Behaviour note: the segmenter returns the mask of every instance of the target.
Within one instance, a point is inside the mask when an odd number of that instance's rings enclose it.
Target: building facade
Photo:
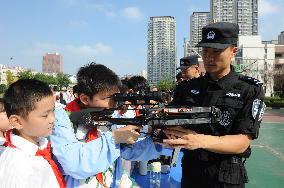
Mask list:
[[[284,31],[282,31],[278,36],[278,44],[280,45],[284,45]]]
[[[282,96],[283,98],[284,94],[284,76],[283,78],[284,72],[284,45],[277,44],[276,46],[275,44],[275,58],[274,75],[274,90],[275,95]]]
[[[147,78],[150,84],[155,85],[169,76],[173,82],[175,80],[176,70],[176,22],[173,17],[169,16],[159,16],[157,17],[150,17],[148,24],[148,39],[147,62]]]
[[[63,72],[63,56],[58,53],[45,53],[47,54],[43,56],[42,68],[42,72],[45,73],[58,73]]]
[[[210,12],[193,12],[193,13],[190,18],[190,46],[200,54],[201,50],[201,48],[195,48],[195,47],[200,40],[201,42],[202,36],[202,28],[210,23]]]
[[[33,70],[24,68],[19,66],[8,67],[8,66],[1,64],[0,65],[0,84],[3,84],[8,85],[9,83],[8,77],[9,77],[8,75],[10,74],[11,79],[15,81],[18,79],[19,73],[23,72],[24,71],[30,71],[34,74],[38,73],[37,72]]]
[[[253,77],[263,82],[264,91],[266,96],[272,96],[274,93],[274,80],[273,73],[274,75],[275,52],[275,44],[266,44],[268,43],[263,44],[260,36],[239,36],[239,41],[238,45],[239,49],[235,59],[235,64],[238,66],[237,71],[245,75]]]
[[[146,80],[147,78],[147,70],[142,70],[141,72],[141,76],[143,76]]]
[[[210,5],[211,13],[211,18],[212,22],[229,22],[236,23],[239,25],[240,29],[240,35],[257,35],[258,33],[258,0],[211,0],[211,7]]]

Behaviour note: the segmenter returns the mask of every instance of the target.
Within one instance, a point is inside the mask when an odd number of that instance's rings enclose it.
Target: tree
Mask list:
[[[56,85],[57,83],[56,77],[55,77],[51,75],[46,75],[46,81],[48,85]]]
[[[4,93],[7,88],[8,87],[4,84],[0,84],[0,92],[1,94]]]
[[[175,85],[175,84],[171,79],[169,75],[167,75],[165,79],[161,80],[157,85],[158,90],[166,91],[170,91],[174,89]]]
[[[40,81],[44,82],[49,85],[54,85],[56,84],[56,80],[54,76],[50,75],[47,75],[43,73],[38,73],[34,75],[34,79],[40,80]]]
[[[7,71],[6,72],[6,76],[7,84],[9,85],[15,82],[16,81],[15,77],[11,71],[9,70]]]
[[[18,77],[20,78],[18,79],[30,79],[34,78],[34,77],[33,73],[29,70],[28,71],[24,71],[20,72]]]
[[[274,89],[275,95],[280,97],[284,98],[284,66],[281,64],[276,64],[275,67],[275,74],[273,75],[274,77]]]
[[[60,90],[64,87],[66,88],[72,83],[71,80],[70,80],[68,75],[63,73],[58,73],[55,78],[56,78],[57,85],[60,89]]]
[[[47,83],[47,75],[46,75],[42,73],[37,73],[33,76],[35,77],[33,78],[41,81]]]

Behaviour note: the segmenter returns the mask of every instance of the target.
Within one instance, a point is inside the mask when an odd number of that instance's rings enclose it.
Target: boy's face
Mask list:
[[[106,108],[110,108],[115,107],[115,101],[110,97],[114,94],[119,92],[117,88],[117,90],[112,90],[100,92],[94,95],[90,100],[89,96],[85,104],[88,107],[95,107]]]
[[[52,132],[52,130],[54,123],[55,118],[54,115],[54,108],[55,104],[53,96],[48,96],[35,103],[35,108],[33,111],[29,112],[28,116],[25,118],[20,117],[19,120],[22,124],[20,126],[16,127],[20,133],[20,135],[26,138],[27,139],[33,139],[37,137],[45,137],[49,136]]]
[[[4,131],[8,130],[12,128],[9,122],[9,120],[6,114],[6,112],[0,112],[0,131]]]

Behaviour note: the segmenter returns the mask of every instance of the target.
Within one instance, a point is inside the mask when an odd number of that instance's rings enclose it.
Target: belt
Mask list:
[[[243,162],[242,159],[242,158],[235,156],[231,157],[230,156],[229,161],[232,163],[237,164],[241,164]]]
[[[219,163],[219,162],[227,160],[228,161],[235,164],[240,164],[243,162],[242,158],[238,156],[234,156],[218,154],[214,153],[204,150],[200,150],[197,152],[185,152],[184,158],[185,157],[187,158],[185,159],[190,159],[195,161],[198,162],[206,162],[206,161],[211,163],[211,162],[215,163]],[[185,160],[184,162],[186,163],[187,161]]]

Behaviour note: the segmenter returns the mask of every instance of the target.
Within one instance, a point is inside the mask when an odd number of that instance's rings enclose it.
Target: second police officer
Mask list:
[[[237,51],[237,44],[239,29],[237,24],[222,22],[206,25],[202,30],[202,39],[197,46],[202,48],[202,56],[206,73],[204,76],[191,80],[186,83],[178,85],[173,100],[173,105],[184,106],[210,107],[214,106],[220,110],[217,117],[217,122],[210,125],[201,125],[193,130],[179,127],[164,130],[168,137],[164,143],[173,147],[180,147],[184,148],[184,156],[182,162],[182,188],[207,187],[222,188],[226,187],[235,188],[244,187],[248,179],[244,164],[245,159],[249,157],[251,152],[250,145],[252,139],[257,139],[261,121],[265,106],[262,85],[259,81],[253,78],[240,75],[235,72],[231,63]]]
[[[181,71],[181,75],[183,80],[189,80],[193,78],[198,78],[200,76],[199,73],[199,68],[198,55],[189,55],[191,56],[184,57],[180,59],[180,67],[177,68],[177,70],[180,69]]]

